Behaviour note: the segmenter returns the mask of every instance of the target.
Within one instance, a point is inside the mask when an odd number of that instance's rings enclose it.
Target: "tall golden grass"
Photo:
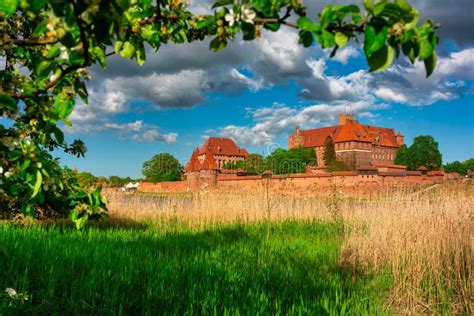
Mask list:
[[[400,313],[448,313],[452,314],[473,313],[473,280],[474,212],[474,185],[467,183],[447,183],[417,190],[405,189],[387,191],[371,197],[343,197],[335,187],[330,196],[298,196],[257,192],[253,194],[243,193],[205,192],[156,196],[136,194],[108,193],[111,216],[136,220],[148,220],[163,224],[173,221],[196,228],[236,222],[249,223],[269,220],[273,221],[294,220],[341,220],[344,226],[343,247],[341,253],[341,264],[361,272],[389,270],[395,286],[386,303]]]

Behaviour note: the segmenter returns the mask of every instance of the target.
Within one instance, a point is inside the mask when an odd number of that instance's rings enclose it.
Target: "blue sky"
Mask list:
[[[140,177],[142,163],[157,153],[170,152],[185,164],[194,148],[202,145],[205,136],[231,137],[241,146],[253,152],[266,154],[277,146],[286,148],[288,136],[298,124],[303,128],[312,128],[334,124],[338,114],[345,111],[355,114],[357,119],[364,123],[393,128],[403,133],[408,145],[416,135],[432,135],[438,141],[445,162],[474,157],[474,41],[453,29],[444,31],[439,53],[438,67],[430,79],[425,79],[422,64],[411,65],[402,57],[386,73],[370,74],[359,47],[349,46],[336,55],[334,60],[328,60],[327,53],[316,47],[305,49],[297,44],[297,35],[292,31],[286,29],[277,33],[265,33],[257,42],[245,43],[238,39],[221,53],[208,52],[208,42],[165,47],[156,54],[150,56],[145,66],[141,67],[114,56],[108,60],[108,70],[91,69],[90,102],[88,106],[79,101],[71,117],[73,129],[64,128],[68,139],[82,138],[88,147],[86,158],[77,158],[59,153],[63,164],[104,176],[114,175]],[[442,20],[444,2],[436,2],[436,10],[427,12]]]

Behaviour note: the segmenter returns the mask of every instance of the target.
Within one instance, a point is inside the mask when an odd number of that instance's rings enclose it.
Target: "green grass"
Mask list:
[[[195,231],[179,226],[162,229],[151,226],[137,226],[133,229],[99,228],[90,227],[81,232],[65,227],[39,227],[21,228],[0,224],[0,287],[11,287],[20,292],[28,292],[29,302],[10,305],[5,295],[0,301],[0,315],[17,314],[107,314],[226,314],[309,314],[313,315],[378,314],[383,313],[383,302],[390,284],[386,275],[355,277],[338,266],[340,243],[335,225],[326,223],[285,222],[280,224],[230,225]]]

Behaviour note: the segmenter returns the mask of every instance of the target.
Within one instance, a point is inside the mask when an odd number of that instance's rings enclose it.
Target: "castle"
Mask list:
[[[350,114],[339,114],[339,125],[314,129],[302,130],[297,127],[294,135],[290,135],[288,139],[288,145],[289,149],[301,147],[306,148],[314,148],[316,155],[319,168],[324,166],[324,151],[327,138],[331,138],[334,144],[336,156],[352,169],[357,169],[369,166],[380,167],[391,167],[394,163],[397,149],[404,143],[404,137],[399,131],[396,135],[394,128],[385,128],[361,124]]]
[[[232,139],[225,138],[209,137],[200,149],[196,148],[193,152],[189,162],[188,163],[185,168],[185,172],[190,172],[202,170],[222,170],[224,165],[229,162],[234,163],[238,161],[243,161],[249,154],[245,149],[238,147]]]
[[[202,147],[194,150],[185,170],[186,177],[183,181],[161,182],[154,184],[147,181],[143,182],[138,190],[148,192],[173,192],[196,191],[211,189],[224,191],[255,192],[270,189],[277,192],[303,194],[318,194],[322,192],[328,192],[336,185],[340,185],[341,191],[353,194],[372,194],[378,187],[409,186],[438,183],[448,180],[462,178],[459,174],[425,170],[407,171],[405,166],[393,165],[397,149],[404,143],[403,135],[395,132],[394,128],[385,128],[360,124],[353,115],[340,114],[338,125],[308,130],[301,130],[297,128],[295,134],[288,137],[288,145],[289,149],[301,147],[314,149],[316,153],[318,162],[318,168],[324,169],[324,154],[326,139],[331,138],[334,144],[337,157],[345,162],[349,167],[353,167],[354,171],[322,172],[309,168],[306,173],[292,174],[273,174],[265,172],[261,175],[247,175],[236,172],[228,172],[222,168],[228,162],[235,162],[244,160],[250,155],[246,150],[237,146],[233,140],[226,138],[209,137]]]

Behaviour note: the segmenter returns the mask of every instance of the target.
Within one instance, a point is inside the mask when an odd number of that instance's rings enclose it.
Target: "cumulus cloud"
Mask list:
[[[124,60],[118,56],[112,56],[108,62],[107,71],[96,67],[92,69],[93,79],[91,85],[97,89],[115,92],[119,91],[125,95],[127,100],[139,99],[148,102],[156,108],[180,108],[189,107],[204,103],[208,94],[213,92],[236,93],[249,89],[255,91],[266,88],[278,83],[286,83],[289,78],[294,78],[310,73],[304,62],[316,50],[321,54],[318,49],[306,49],[299,45],[297,33],[289,29],[283,29],[278,32],[265,32],[261,39],[250,42],[239,39],[230,43],[223,52],[213,52],[209,50],[209,40],[179,45],[168,45],[163,47],[156,53],[150,53],[145,67],[141,67],[128,60]],[[247,69],[245,73],[239,70],[243,68]]]
[[[93,96],[93,100],[89,105],[82,102],[78,102],[75,107],[69,118],[72,124],[72,128],[64,127],[65,131],[69,133],[76,133],[91,134],[110,131],[117,137],[123,140],[142,141],[146,142],[161,141],[168,143],[172,143],[177,142],[178,133],[162,133],[157,125],[147,124],[142,120],[138,120],[126,123],[117,123],[113,122],[114,114],[124,113],[128,108],[117,101],[116,94],[110,94],[111,100],[104,99],[104,103],[96,103],[100,99]]]
[[[177,140],[178,134],[174,133],[170,133],[164,134],[160,133],[157,129],[150,129],[152,130],[147,130],[142,133],[138,133],[131,136],[129,139],[136,141],[143,141],[147,142],[160,141],[164,141],[167,143],[173,143],[177,142]]]
[[[345,65],[347,64],[350,58],[355,58],[360,56],[360,52],[359,49],[353,46],[347,46],[343,48],[339,50],[338,50],[337,54],[333,57],[332,56],[332,60],[337,61]],[[328,59],[330,54],[329,50],[326,52],[326,56]]]
[[[330,102],[335,100],[342,101],[350,101],[365,100],[369,98],[376,98],[386,101],[398,103],[410,106],[419,106],[432,104],[438,101],[456,99],[464,93],[470,93],[465,81],[474,81],[474,48],[468,48],[457,52],[453,52],[446,57],[439,57],[436,71],[430,77],[426,79],[424,65],[418,62],[413,65],[406,63],[394,65],[385,72],[379,73],[369,73],[365,70],[360,70],[344,76],[330,75],[326,74],[327,68],[325,59],[309,59],[305,62],[311,70],[311,76],[300,78],[298,82],[302,89],[300,96],[306,100]]]
[[[242,144],[259,146],[271,144],[275,137],[293,130],[297,126],[304,128],[312,128],[325,125],[335,121],[338,114],[345,112],[355,113],[353,114],[361,113],[364,117],[373,118],[376,116],[366,111],[385,109],[389,108],[388,104],[380,103],[375,103],[371,101],[360,101],[351,103],[339,102],[328,104],[320,104],[303,107],[292,107],[284,104],[276,103],[269,107],[265,107],[256,109],[247,109],[252,120],[252,124],[248,126],[229,125],[218,129],[216,132],[223,137],[229,137]]]

